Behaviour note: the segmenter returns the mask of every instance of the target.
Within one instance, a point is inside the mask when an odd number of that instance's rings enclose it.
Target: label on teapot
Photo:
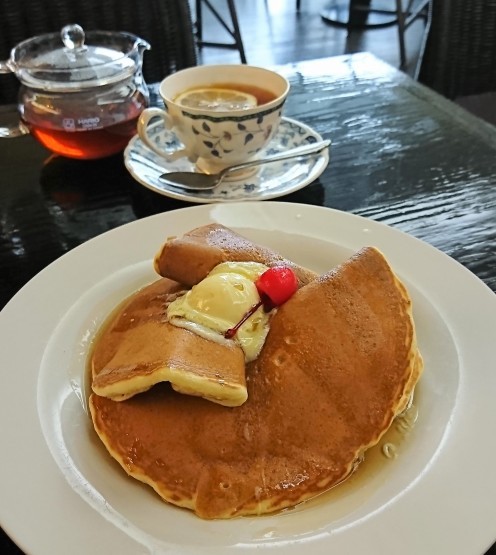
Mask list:
[[[62,119],[62,126],[65,131],[73,132],[83,130],[90,130],[105,127],[105,122],[102,122],[99,117],[73,118],[66,117]],[[112,120],[111,125],[116,123]]]
[[[78,126],[79,126],[83,129],[94,129],[100,127],[100,118],[98,117],[90,117],[86,118],[79,118],[77,121]]]

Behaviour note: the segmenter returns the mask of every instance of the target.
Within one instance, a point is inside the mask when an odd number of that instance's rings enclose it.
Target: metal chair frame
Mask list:
[[[405,33],[412,24],[419,19],[424,19],[425,27],[420,50],[419,61],[422,57],[431,23],[432,11],[432,4],[433,0],[407,0],[406,6],[404,6],[404,0],[395,0],[394,5],[394,9],[382,9],[371,7],[372,0],[349,0],[348,9],[348,16],[347,20],[340,18],[336,20],[328,17],[322,16],[328,23],[347,28],[348,32],[358,29],[367,29],[390,26],[396,24],[398,28],[398,32],[400,63],[400,68],[404,70],[407,66],[407,58],[405,40]],[[368,13],[375,13],[390,17],[386,17],[379,23],[366,24]],[[301,7],[301,0],[296,0],[296,12],[299,14]],[[340,9],[345,10],[347,6],[343,3]],[[418,63],[415,73],[418,74],[418,68],[420,64]]]
[[[227,49],[238,50],[240,57],[242,63],[247,63],[244,47],[242,39],[234,0],[226,0],[232,27],[228,23],[215,7],[212,4],[210,0],[196,0],[195,4],[196,16],[195,29],[196,27],[196,42],[197,46],[200,50],[204,47],[214,47]],[[226,43],[203,40],[202,17],[202,11],[203,5],[208,8],[215,18],[234,40],[234,43]]]
[[[396,0],[396,12],[398,31],[400,58],[400,68],[405,69],[407,65],[407,59],[405,41],[405,34],[409,27],[418,19],[424,19],[425,26],[420,49],[417,66],[415,72],[415,78],[418,74],[421,60],[424,52],[428,34],[431,26],[432,14],[432,0],[423,0],[415,5],[417,0],[408,0],[406,8],[403,8],[403,0]]]

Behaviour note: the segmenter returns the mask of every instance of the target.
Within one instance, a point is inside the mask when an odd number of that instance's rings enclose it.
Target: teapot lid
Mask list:
[[[13,49],[8,63],[21,81],[28,86],[54,91],[75,91],[118,82],[132,75],[141,67],[143,50],[151,48],[147,42],[129,33],[102,31],[91,31],[87,33],[76,23],[64,27],[60,33],[52,33],[32,38],[22,42]]]

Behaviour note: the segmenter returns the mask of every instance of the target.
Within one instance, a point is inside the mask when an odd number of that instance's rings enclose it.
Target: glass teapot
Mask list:
[[[29,133],[50,150],[64,156],[81,159],[90,159],[106,157],[122,150],[136,131],[136,123],[141,111],[149,105],[148,91],[142,75],[143,52],[151,47],[147,42],[132,34],[121,32],[91,31],[85,34],[79,25],[72,24],[64,27],[61,32],[42,35],[23,41],[12,49],[10,60],[0,63],[0,73],[14,73],[22,84],[19,94],[18,107],[21,119],[17,126],[0,129],[0,137],[14,137]]]

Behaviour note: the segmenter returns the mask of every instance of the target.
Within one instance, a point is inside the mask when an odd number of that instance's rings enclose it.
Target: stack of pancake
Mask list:
[[[422,360],[417,348],[409,295],[381,253],[373,247],[364,248],[340,266],[319,277],[266,248],[254,244],[220,225],[202,227],[181,238],[168,241],[155,258],[155,269],[165,277],[136,293],[120,310],[98,338],[92,354],[93,393],[89,399],[94,428],[108,450],[128,474],[152,486],[167,502],[194,510],[201,518],[219,518],[268,513],[292,506],[329,489],[349,476],[367,449],[377,443],[399,413],[406,408],[422,370]],[[272,315],[268,336],[257,360],[245,365],[238,347],[213,343],[179,327],[172,331],[166,317],[166,305],[187,288],[202,280],[216,264],[230,260],[262,262],[268,266],[291,265],[301,283],[298,291]]]
[[[221,344],[208,340],[169,323],[167,319],[167,306],[179,295],[205,278],[214,267],[223,262],[258,262],[269,266],[284,265],[292,268],[301,286],[316,278],[316,274],[293,263],[269,249],[254,244],[223,226],[215,224],[196,229],[182,237],[166,242],[155,257],[154,266],[158,274],[165,277],[141,291],[126,302],[110,324],[102,333],[92,357],[92,390],[99,395],[120,401],[147,390],[159,382],[168,381],[176,391],[203,397],[226,406],[238,406],[247,399],[244,355],[241,347],[232,341]]]

